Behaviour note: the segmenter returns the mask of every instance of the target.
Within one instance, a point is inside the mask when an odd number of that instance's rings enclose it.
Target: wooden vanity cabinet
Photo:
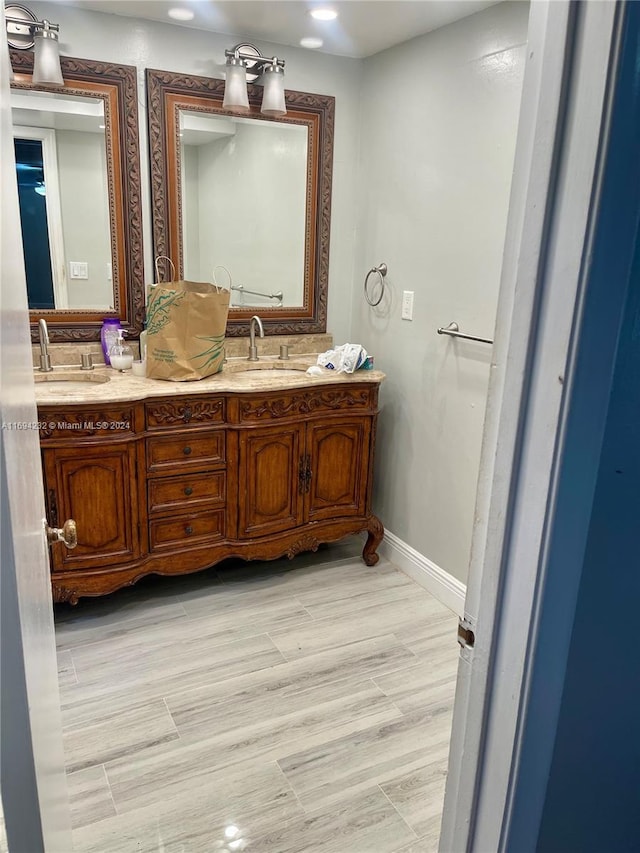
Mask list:
[[[239,491],[239,510],[238,533],[239,537],[258,537],[295,528],[303,523],[303,502],[301,488],[302,449],[304,445],[304,425],[291,424],[241,432],[239,436],[239,480],[243,487]]]
[[[128,404],[128,408],[98,411],[78,406],[64,413],[41,406],[40,421],[50,425],[40,432],[48,516],[51,526],[61,526],[68,517],[77,521],[78,545],[73,551],[56,542],[51,549],[53,599],[75,603],[83,595],[100,595],[132,583],[148,573],[179,574],[204,569],[230,556],[252,559],[269,559],[317,549],[320,543],[337,540],[350,533],[368,531],[363,557],[369,566],[378,562],[376,551],[385,531],[370,509],[378,386],[374,382],[279,391],[182,396]]]
[[[367,508],[367,489],[369,469],[371,418],[341,418],[328,423],[311,421],[307,426],[305,462],[306,466],[305,489],[305,520],[313,521],[343,517],[365,515]]]
[[[147,549],[146,531],[141,519],[144,509],[144,494],[140,486],[139,432],[142,425],[135,404],[100,408],[92,406],[41,407],[39,415],[47,520],[51,527],[61,527],[67,519],[73,518],[80,533],[77,547],[69,551],[61,542],[50,548],[53,594],[56,601],[77,601],[78,594],[100,595],[104,579],[118,573],[123,565],[130,565],[140,560]],[[66,582],[69,577],[89,578],[78,589]]]
[[[272,427],[240,435],[240,482],[246,487],[240,491],[240,511],[239,535],[253,537],[288,529],[312,521],[362,515],[366,512],[370,426],[370,418],[344,420],[340,418],[330,423],[310,421],[302,426]]]
[[[75,447],[48,449],[43,452],[47,507],[49,524],[54,527],[61,526],[67,518],[73,518],[82,534],[73,550],[55,547],[51,553],[53,572],[118,565],[136,558],[139,554],[139,527],[136,488],[135,444],[112,441],[106,446],[84,446],[80,455]]]
[[[151,554],[209,545],[224,539],[227,534],[226,514],[227,497],[226,432],[224,426],[225,398],[205,397],[145,403],[145,420],[146,428],[145,449],[148,517],[149,521],[149,547]]]

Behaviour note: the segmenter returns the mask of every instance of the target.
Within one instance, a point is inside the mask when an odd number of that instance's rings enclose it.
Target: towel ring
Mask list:
[[[386,263],[381,263],[376,267],[372,268],[367,274],[364,281],[364,288],[365,298],[368,304],[373,307],[379,305],[384,295],[385,287],[386,286],[385,279],[388,269]],[[376,301],[372,301],[369,294],[368,285],[370,276],[374,273],[378,275],[380,284],[380,296]]]

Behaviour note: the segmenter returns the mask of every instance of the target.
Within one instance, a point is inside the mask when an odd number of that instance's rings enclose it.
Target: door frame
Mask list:
[[[479,480],[465,618],[475,637],[475,647],[461,650],[440,850],[447,851],[535,849],[564,683],[564,676],[604,428],[619,324],[624,308],[624,288],[612,288],[610,309],[602,319],[595,342],[582,334],[584,306],[600,199],[626,4],[556,2],[532,4],[524,84]],[[578,406],[591,415],[581,426],[580,486],[567,519],[564,541],[552,543],[565,549],[562,583],[554,603],[557,619],[542,621],[544,589],[548,582],[553,533],[558,538],[559,511],[557,497],[569,458],[577,451],[567,440],[570,413]],[[545,682],[545,721],[538,726],[536,775],[524,777],[521,760],[535,666],[548,665],[552,677]],[[599,368],[587,384],[577,384],[577,363],[587,347],[598,347]],[[514,822],[513,802],[527,789],[527,821]]]
[[[45,197],[51,266],[55,305],[56,309],[68,309],[68,288],[65,257],[64,238],[57,150],[56,133],[54,129],[13,125],[13,139],[33,139],[42,142],[43,170],[47,191]]]
[[[52,852],[72,850],[71,821],[65,771],[48,550],[44,526],[44,495],[38,434],[29,322],[13,141],[8,73],[10,69],[7,40],[3,37],[0,42],[0,167],[2,190],[0,201],[0,378],[0,410],[2,425],[0,432],[0,526],[2,530],[0,546],[0,689],[1,697],[0,764],[1,793],[9,851]],[[0,22],[5,27],[4,8]]]

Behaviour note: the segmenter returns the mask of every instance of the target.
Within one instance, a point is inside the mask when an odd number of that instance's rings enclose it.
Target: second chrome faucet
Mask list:
[[[250,339],[249,353],[248,360],[253,362],[258,361],[257,347],[255,340],[255,335],[256,325],[258,328],[260,337],[264,339],[264,331],[262,322],[258,316],[255,315],[251,318],[249,327]]]
[[[45,319],[40,319],[38,324],[39,330],[40,360],[40,365],[39,370],[43,372],[51,372],[52,370],[51,360],[48,349],[49,345],[49,338],[47,325]]]

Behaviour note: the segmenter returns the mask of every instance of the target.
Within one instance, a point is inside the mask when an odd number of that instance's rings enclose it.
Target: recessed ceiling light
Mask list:
[[[334,10],[326,8],[318,8],[310,11],[311,16],[316,20],[325,21],[331,21],[337,19],[338,13]]]
[[[300,46],[311,49],[316,49],[322,47],[323,43],[322,39],[314,37],[305,37],[300,40]]]
[[[182,21],[191,21],[194,17],[194,12],[189,9],[181,7],[171,8],[168,12],[168,16],[175,20]]]

